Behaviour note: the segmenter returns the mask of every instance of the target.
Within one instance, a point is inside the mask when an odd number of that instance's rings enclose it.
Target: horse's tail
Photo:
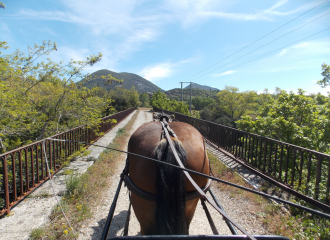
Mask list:
[[[185,219],[185,178],[184,174],[181,170],[162,164],[158,164],[158,170],[156,184],[157,191],[156,210],[156,234],[165,235],[181,235],[188,234]],[[171,149],[166,139],[164,139],[159,142],[153,153],[153,157],[162,161],[173,164],[178,165]],[[175,148],[183,164],[186,165],[187,154],[182,144],[178,139],[174,138],[173,141]]]

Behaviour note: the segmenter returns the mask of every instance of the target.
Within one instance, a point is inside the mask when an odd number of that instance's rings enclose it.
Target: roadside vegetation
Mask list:
[[[90,168],[83,174],[78,174],[68,169],[66,177],[66,192],[61,198],[61,204],[65,213],[69,219],[71,225],[74,231],[71,230],[66,221],[59,206],[55,206],[50,217],[50,221],[46,225],[33,230],[30,236],[31,239],[74,239],[78,237],[78,233],[77,233],[84,223],[85,220],[92,216],[93,209],[102,204],[102,193],[109,189],[109,182],[117,163],[125,154],[108,149],[105,149],[100,156]],[[109,147],[115,148],[123,150],[128,137],[127,130],[129,130],[137,117],[137,112],[125,127],[118,130],[116,137]]]
[[[321,152],[330,154],[330,97],[319,94],[308,94],[300,88],[297,93],[287,92],[278,88],[271,94],[267,89],[259,94],[255,91],[248,91],[240,92],[237,87],[227,86],[222,90],[194,90],[194,96],[192,100],[192,113],[190,113],[187,98],[189,90],[185,90],[184,102],[180,101],[180,89],[173,90],[168,96],[160,91],[156,92],[151,96],[147,93],[138,93],[135,88],[125,89],[120,85],[109,91],[101,87],[94,87],[90,89],[82,86],[83,82],[92,81],[93,77],[88,74],[83,74],[83,69],[88,66],[92,66],[102,60],[102,54],[92,55],[81,61],[72,60],[66,63],[56,63],[46,57],[58,48],[56,43],[51,41],[29,47],[27,53],[17,50],[10,54],[3,53],[9,48],[6,42],[0,40],[0,154],[33,142],[73,128],[82,125],[93,128],[99,124],[101,118],[131,107],[156,107],[217,123]],[[65,208],[73,211],[72,215],[81,220],[85,219],[90,213],[88,205],[84,205],[81,196],[89,196],[89,188],[85,183],[93,182],[94,171],[98,172],[100,176],[104,176],[109,172],[102,172],[113,162],[109,159],[97,170],[89,169],[86,173],[80,176],[68,174],[67,181],[69,191],[63,198]],[[294,239],[312,239],[316,237],[323,239],[329,237],[329,222],[295,210],[290,210],[293,217],[284,218],[284,222],[292,225],[291,230],[283,230],[279,227],[269,227],[275,231],[286,231]],[[330,66],[324,63],[321,74],[323,78],[318,83],[323,87],[330,86]],[[321,202],[329,203],[330,199],[326,199],[326,191],[327,173],[323,173],[321,181],[319,197]],[[315,192],[315,182],[310,182],[307,189],[298,189],[297,183],[293,183],[293,187],[300,191]],[[220,174],[234,181],[239,181],[234,173],[224,169]],[[123,82],[121,80],[108,75],[102,77],[107,84]],[[326,162],[322,171],[329,168]],[[54,219],[59,218],[54,209]],[[0,199],[0,208],[3,204],[3,199]],[[54,232],[60,232],[58,225]],[[12,181],[11,175],[8,181]],[[101,163],[96,162],[95,166]]]
[[[326,239],[330,239],[330,221],[312,215],[288,206],[283,206],[282,204],[278,204],[263,197],[243,190],[232,187],[222,183],[216,183],[216,186],[222,191],[226,191],[230,192],[231,196],[238,199],[245,198],[248,202],[249,200],[254,213],[261,220],[264,226],[271,234],[284,236],[292,239],[303,240]],[[208,157],[210,161],[212,171],[215,176],[223,180],[246,187],[253,189],[242,177],[232,169],[228,168],[225,164],[218,160],[214,154],[208,152]],[[262,191],[269,192],[270,186],[266,185],[261,187]],[[274,191],[280,191],[278,188]]]

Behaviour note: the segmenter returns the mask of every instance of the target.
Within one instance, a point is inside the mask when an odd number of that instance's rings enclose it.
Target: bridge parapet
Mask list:
[[[239,130],[234,128],[177,113],[172,112],[156,108],[153,110],[169,114],[174,114],[176,120],[187,123],[195,127],[208,140],[220,149],[228,153],[251,170],[281,188],[303,200],[326,211],[330,212],[329,200],[330,178],[330,155],[312,150],[288,143]]]
[[[88,128],[84,126],[79,126],[68,131],[51,136],[50,138],[65,140],[69,142],[53,141],[46,139],[37,141],[25,146],[0,154],[0,216],[5,213],[9,213],[11,208],[42,183],[49,179],[44,154],[45,150],[51,175],[55,174],[62,167],[65,160],[81,149],[83,145],[76,142],[85,142],[89,143],[96,140],[101,137],[96,133],[101,132],[106,133],[136,109],[137,108],[131,108],[101,119],[101,123],[97,126],[93,128]],[[118,122],[114,123],[110,122],[111,119],[115,119]]]

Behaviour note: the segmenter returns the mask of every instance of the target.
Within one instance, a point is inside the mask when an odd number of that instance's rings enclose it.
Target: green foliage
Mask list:
[[[143,94],[140,94],[139,100],[140,100],[142,108],[143,107],[149,107],[149,94],[145,93],[141,93]]]
[[[323,76],[323,79],[318,81],[317,83],[323,87],[323,88],[329,85],[330,85],[330,66],[324,63],[322,65],[322,71],[321,75]]]
[[[43,227],[38,227],[40,228],[36,228],[32,230],[30,237],[31,240],[40,239],[41,239],[44,234],[45,231],[44,231]]]
[[[126,90],[126,89],[122,87],[118,87],[114,90],[110,90],[108,94],[108,98],[113,100],[113,101],[110,106],[112,106],[118,111],[122,111],[129,108],[133,107],[137,107],[140,105],[139,96],[138,92],[136,91],[134,87],[133,86],[130,90]]]
[[[255,91],[251,91],[239,92],[239,89],[235,87],[226,86],[224,89],[217,94],[217,100],[219,105],[222,110],[231,116],[234,120],[235,121],[239,119],[242,116],[249,113],[254,108],[256,99],[257,98],[257,94]]]
[[[6,42],[0,42],[0,140],[0,152],[7,151],[28,143],[69,129],[81,125],[94,126],[98,124],[103,113],[111,101],[111,99],[104,100],[98,96],[101,89],[95,88],[92,89],[80,88],[74,83],[78,80],[86,78],[81,71],[86,66],[91,66],[101,60],[103,54],[93,55],[82,61],[76,61],[72,60],[68,63],[55,63],[48,58],[43,61],[38,59],[43,59],[57,48],[56,43],[44,41],[40,46],[36,44],[32,47],[28,47],[28,52],[24,53],[19,50],[9,55],[2,54],[2,50],[8,49]],[[110,81],[115,81],[111,76],[104,77]]]
[[[330,124],[329,120],[330,114],[330,98],[319,94],[315,95],[307,96],[303,90],[299,89],[297,94],[283,91],[279,92],[276,97],[268,98],[260,108],[256,119],[254,120],[249,116],[245,116],[240,120],[236,122],[239,129],[286,142],[300,146],[329,154],[330,152]],[[293,238],[298,239],[327,239],[330,237],[329,233],[330,223],[318,217],[314,217],[299,210],[292,208],[291,213],[294,217],[286,221],[286,225],[292,229],[297,228],[293,233]],[[295,180],[292,187],[299,192],[313,198],[317,193],[319,201],[327,203],[327,178],[328,164],[326,161],[322,162],[322,173],[319,186],[320,187],[316,188],[316,175],[317,159],[312,155],[311,162],[310,182],[307,183],[307,157],[306,155],[302,163],[302,181],[300,187],[298,181],[298,171],[295,171]],[[292,154],[288,155],[287,149],[284,149],[283,154],[287,156],[288,166],[288,182],[291,178],[294,160]],[[297,200],[298,204],[306,205],[305,202]],[[299,230],[295,225],[298,220]],[[282,172],[282,179],[286,176]],[[278,145],[277,152],[281,151]],[[279,168],[274,171],[279,173]],[[253,162],[258,161],[254,157]],[[270,158],[274,159],[274,155]]]
[[[163,93],[158,90],[157,92],[154,92],[150,101],[151,106],[155,108],[159,108],[170,111],[175,112],[181,113],[182,114],[199,118],[199,113],[194,111],[190,115],[188,106],[186,103],[175,101],[177,100],[171,99],[171,100],[167,98],[165,93]]]
[[[210,97],[208,97],[202,98],[201,96],[197,96],[197,97],[192,98],[192,103],[195,109],[198,110],[202,110],[204,108],[210,106],[208,105],[212,105],[216,103],[215,99]]]
[[[201,119],[202,119],[213,122],[223,125],[231,127],[235,127],[236,125],[232,117],[221,109],[221,108],[218,104],[214,104],[204,108],[201,112],[200,110],[200,115]]]
[[[254,120],[249,116],[245,116],[240,120],[236,122],[239,129],[286,142],[311,149],[326,153],[330,152],[329,144],[330,140],[330,123],[328,120],[330,116],[330,103],[329,98],[323,97],[321,102],[327,102],[324,104],[319,106],[317,98],[310,97],[305,95],[303,90],[299,89],[298,94],[290,93],[283,91],[279,94],[277,99],[269,99],[261,108],[256,119]]]

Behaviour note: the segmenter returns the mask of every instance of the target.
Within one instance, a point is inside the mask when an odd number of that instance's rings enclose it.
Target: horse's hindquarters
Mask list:
[[[158,194],[157,196],[164,196],[156,203],[141,198],[132,193],[131,199],[133,208],[137,218],[141,226],[141,234],[147,235],[174,234],[188,234],[189,225],[193,217],[199,199],[198,198],[185,202],[183,209],[182,215],[179,220],[169,221],[165,218],[171,218],[178,215],[180,211],[174,209],[178,203],[183,202],[185,192],[196,191],[187,179],[183,187],[183,196],[177,193],[173,194],[170,192],[178,186],[179,180],[174,180],[174,176],[171,172],[173,168],[169,167],[165,168],[170,171],[161,176],[162,184],[160,186],[159,177],[161,172],[156,163],[134,156],[128,155],[129,169],[129,174],[132,181],[138,188],[149,193]],[[193,170],[207,174],[209,174],[209,162],[207,157],[203,139],[197,130],[188,124],[175,122],[177,123],[170,123],[170,126],[174,131],[178,137],[174,142],[179,153],[184,158],[184,151],[186,155],[186,167]],[[169,156],[171,151],[166,140],[160,140],[162,129],[160,122],[151,122],[140,127],[132,136],[129,142],[128,151],[145,156],[158,158],[163,161],[172,161],[176,164],[174,157]],[[200,187],[204,187],[207,183],[207,179],[193,174],[192,177]],[[168,225],[169,230],[160,229],[164,225]],[[160,151],[158,155],[154,157],[155,149]],[[177,227],[181,222],[185,222],[185,226]],[[173,215],[168,215],[166,211],[171,211]],[[185,179],[181,170],[180,175]],[[158,226],[161,221],[162,226]]]

